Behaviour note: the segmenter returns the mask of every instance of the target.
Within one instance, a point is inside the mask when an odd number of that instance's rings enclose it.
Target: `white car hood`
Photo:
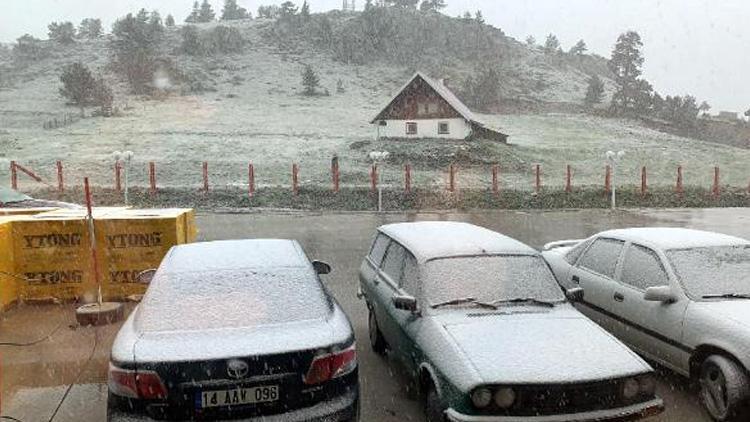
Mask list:
[[[750,328],[750,300],[744,299],[731,299],[727,300],[696,302],[695,304],[703,309],[709,315],[713,315],[720,316],[721,319],[727,319],[742,325],[747,328]]]
[[[444,328],[486,383],[563,383],[593,381],[645,373],[652,370],[645,362],[612,336],[575,310],[553,310],[549,312],[478,316],[466,319],[462,322],[445,322]]]
[[[280,353],[299,350],[313,349],[328,346],[333,343],[333,329],[326,320],[319,319],[280,324],[271,324],[258,326],[195,331],[142,332],[132,349],[136,362],[170,362],[220,359],[234,357]]]

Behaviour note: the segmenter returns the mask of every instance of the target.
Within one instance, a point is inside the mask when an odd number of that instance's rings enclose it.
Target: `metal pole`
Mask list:
[[[87,212],[87,218],[91,252],[93,269],[95,281],[97,285],[97,303],[101,306],[103,301],[101,283],[98,262],[98,257],[96,251],[96,240],[94,220],[92,208],[92,201],[88,177],[84,178],[84,184]]]

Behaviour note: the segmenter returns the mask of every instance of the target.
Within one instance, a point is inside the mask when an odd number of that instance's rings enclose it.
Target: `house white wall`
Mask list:
[[[452,118],[448,119],[427,119],[405,120],[386,120],[384,125],[380,125],[379,122],[375,122],[378,132],[378,137],[399,138],[432,138],[455,139],[464,139],[471,134],[471,127],[469,123],[462,118]],[[406,122],[417,122],[417,134],[406,134]],[[449,134],[438,134],[438,124],[446,121],[449,125]]]

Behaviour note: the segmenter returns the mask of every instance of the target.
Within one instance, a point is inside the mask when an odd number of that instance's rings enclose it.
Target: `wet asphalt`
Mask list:
[[[351,319],[357,336],[363,399],[362,406],[363,421],[424,421],[421,408],[410,391],[406,377],[393,359],[377,357],[370,349],[367,334],[367,316],[364,303],[356,298],[358,269],[377,226],[392,222],[426,220],[465,221],[499,231],[538,248],[548,241],[585,237],[608,228],[643,226],[675,226],[707,229],[750,238],[750,209],[653,210],[608,211],[598,210],[533,212],[529,211],[496,211],[376,214],[366,213],[259,212],[239,214],[215,213],[198,215],[199,241],[245,238],[287,238],[299,240],[310,257],[330,262],[335,270],[323,280]],[[118,326],[71,329],[74,319],[70,305],[48,306],[13,309],[0,317],[0,342],[12,339],[33,339],[62,323],[62,327],[49,341],[25,348],[0,348],[2,400],[2,413],[26,421],[47,421],[69,384],[78,379],[57,414],[56,421],[104,421],[106,398],[106,365],[109,349]],[[651,421],[697,422],[710,420],[700,407],[694,387],[686,380],[658,368],[659,376],[658,394],[665,400],[666,412]],[[98,346],[91,362],[84,371],[80,371],[95,342]]]

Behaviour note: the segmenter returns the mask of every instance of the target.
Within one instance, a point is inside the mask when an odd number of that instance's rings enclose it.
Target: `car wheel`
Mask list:
[[[748,398],[749,384],[747,376],[743,368],[732,360],[721,355],[713,355],[706,359],[701,366],[699,382],[700,386],[700,396],[704,406],[714,420],[722,422],[746,420],[747,412],[745,400]]]
[[[442,403],[435,387],[431,382],[424,397],[424,410],[427,422],[446,422],[445,409]]]
[[[379,355],[385,355],[387,346],[387,344],[379,328],[374,312],[371,310],[369,310],[368,325],[369,337],[371,345],[373,351]]]

